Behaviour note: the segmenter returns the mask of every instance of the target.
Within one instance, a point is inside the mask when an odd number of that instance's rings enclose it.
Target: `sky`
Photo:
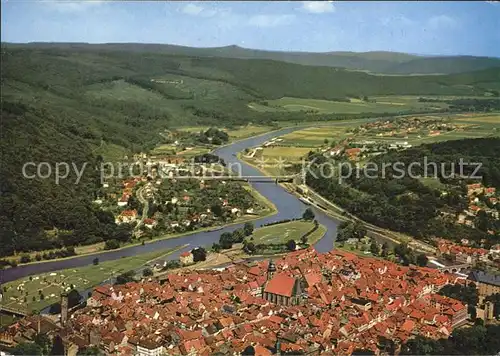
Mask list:
[[[1,23],[1,40],[8,42],[87,42],[92,43],[125,42],[158,43],[174,44],[198,47],[210,47],[236,45],[247,48],[287,51],[325,52],[332,51],[376,51],[380,50],[432,55],[471,55],[500,57],[500,1],[442,2],[363,1],[265,2],[234,2],[228,1],[210,2],[84,1],[2,0]]]

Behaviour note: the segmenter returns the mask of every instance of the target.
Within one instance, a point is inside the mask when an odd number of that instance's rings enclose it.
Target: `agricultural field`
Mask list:
[[[264,126],[256,125],[249,124],[249,125],[239,127],[225,130],[229,134],[230,140],[237,140],[242,139],[261,134],[271,131],[275,129],[268,126]]]
[[[185,149],[185,150],[178,152],[176,154],[184,157],[194,157],[194,156],[206,153],[208,153],[211,149],[207,147],[203,147],[199,146],[200,147],[190,147]]]
[[[462,127],[463,129],[446,132],[442,132],[437,136],[423,135],[415,133],[410,133],[405,136],[377,136],[373,133],[359,133],[355,135],[350,131],[354,128],[358,127],[361,122],[351,121],[347,122],[343,125],[331,126],[312,127],[297,131],[291,133],[282,137],[283,141],[279,143],[283,145],[317,148],[326,144],[325,139],[327,139],[329,144],[350,137],[355,137],[356,141],[368,140],[386,143],[391,143],[399,141],[406,141],[413,146],[421,144],[469,138],[476,138],[492,136],[500,136],[500,114],[465,114],[461,115],[453,115],[448,123]]]
[[[102,156],[105,162],[114,162],[121,161],[125,156],[129,154],[129,151],[123,147],[112,143],[101,142],[101,145],[96,148],[95,153]]]
[[[104,262],[97,264],[75,269],[67,269],[24,278],[1,285],[3,289],[3,298],[2,303],[4,306],[22,310],[34,311],[38,311],[52,304],[59,302],[61,292],[69,288],[73,285],[75,289],[81,291],[92,287],[113,276],[132,270],[139,268],[152,261],[168,255],[178,249],[173,249],[156,251],[151,253],[143,254],[132,257],[126,257],[116,260]]]
[[[307,154],[311,149],[306,147],[295,147],[274,146],[270,147],[267,147],[262,150],[261,157],[266,158],[271,160],[281,158],[291,162],[300,162],[301,158]]]
[[[326,100],[297,98],[285,97],[279,99],[266,101],[267,105],[260,103],[253,102],[247,106],[259,112],[288,111],[314,111],[318,113],[335,113],[356,114],[365,112],[382,113],[396,113],[411,110],[428,110],[430,111],[448,107],[447,103],[439,103],[419,102],[417,96],[382,96],[378,97],[370,97],[369,99],[375,102],[367,102],[357,99],[353,99],[349,102],[332,101]]]
[[[282,137],[283,141],[280,144],[287,145],[294,145],[300,147],[305,147],[314,148],[326,144],[325,139],[330,143],[336,141],[352,136],[353,134],[348,132],[349,129],[356,127],[358,123],[350,122],[346,122],[344,125],[334,126],[315,127],[305,128],[305,129],[293,132]]]
[[[311,221],[295,221],[268,226],[256,229],[251,236],[251,241],[255,244],[283,244],[292,239],[299,243],[301,237],[312,229],[314,225]],[[313,234],[309,235],[308,242],[313,243],[320,239],[326,231],[324,227],[320,225],[320,227]]]

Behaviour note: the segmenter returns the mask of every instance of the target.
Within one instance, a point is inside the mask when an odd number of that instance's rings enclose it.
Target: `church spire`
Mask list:
[[[274,275],[276,271],[276,266],[271,258],[269,261],[267,272],[267,280],[271,280]]]

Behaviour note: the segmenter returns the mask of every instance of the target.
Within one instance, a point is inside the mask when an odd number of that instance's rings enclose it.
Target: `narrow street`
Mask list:
[[[144,191],[148,186],[149,183],[137,189],[137,197],[140,202],[143,206],[143,209],[140,221],[136,224],[135,230],[138,230],[139,228],[143,223],[147,216],[149,209],[149,200],[144,197]]]

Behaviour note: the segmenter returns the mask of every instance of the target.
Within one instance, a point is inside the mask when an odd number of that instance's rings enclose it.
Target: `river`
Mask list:
[[[219,236],[224,232],[230,232],[243,226],[243,224],[228,226],[218,231],[209,231],[197,232],[175,238],[155,241],[144,245],[132,246],[118,250],[101,252],[101,253],[61,260],[48,261],[40,263],[23,265],[3,271],[3,283],[18,279],[27,276],[59,270],[90,265],[96,257],[102,262],[146,253],[161,249],[166,249],[185,244],[189,244],[189,246],[170,255],[168,259],[177,259],[182,252],[201,245],[211,245],[219,240]],[[278,211],[275,215],[254,221],[255,227],[271,222],[286,219],[299,218],[307,206],[296,197],[288,192],[279,185],[270,183],[261,183],[255,182],[251,185],[261,194],[272,202],[276,207]],[[224,160],[228,164],[234,164],[238,162],[241,166],[241,173],[246,176],[264,176],[264,174],[255,168],[248,165],[238,159],[235,155],[245,149],[261,145],[272,138],[305,128],[298,126],[270,132],[266,134],[242,140],[220,148],[213,152]],[[333,248],[333,242],[338,222],[318,209],[312,208],[319,223],[323,224],[327,229],[325,235],[314,245],[319,252],[327,252]]]

